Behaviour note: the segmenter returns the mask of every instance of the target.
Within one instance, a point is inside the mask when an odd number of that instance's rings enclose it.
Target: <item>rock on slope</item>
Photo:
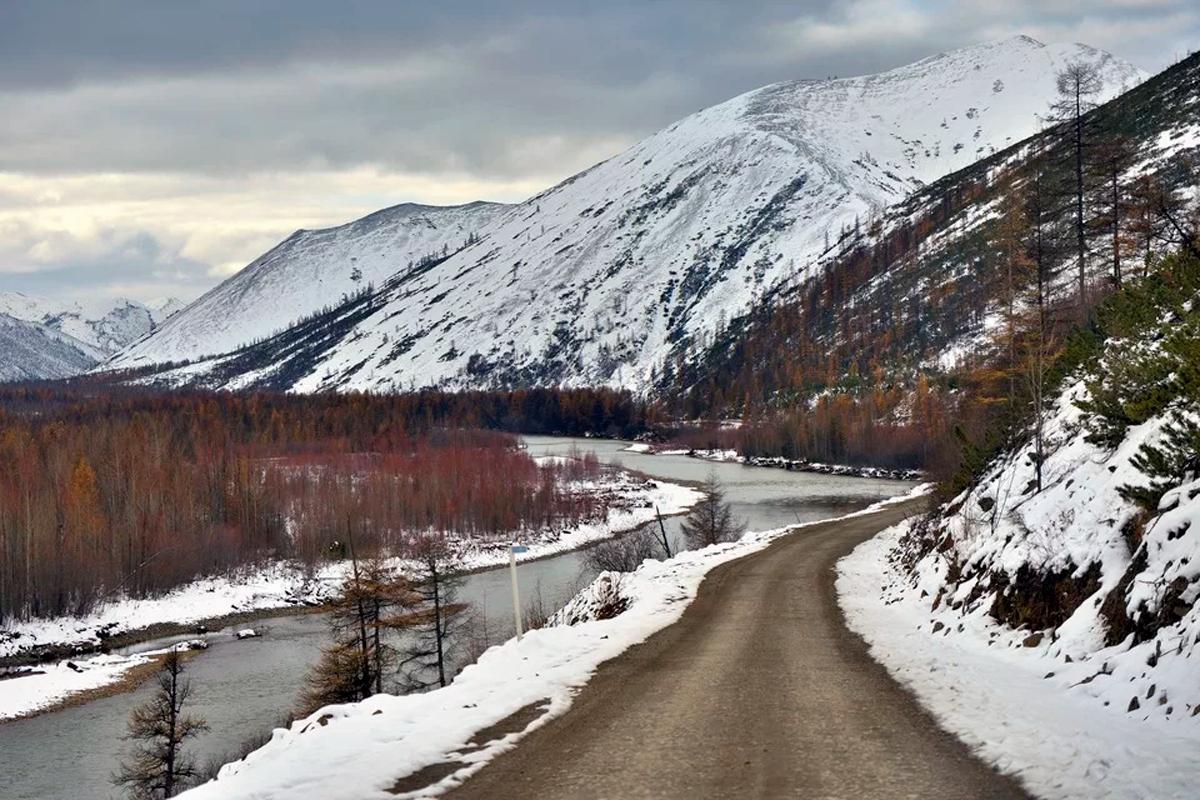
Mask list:
[[[344,321],[267,342],[251,356],[220,359],[163,378],[168,381],[233,386],[259,385],[303,391],[421,386],[616,385],[644,389],[667,360],[700,343],[726,318],[743,313],[755,297],[772,285],[809,276],[840,231],[859,225],[919,187],[1030,134],[1054,92],[1054,73],[1078,59],[1099,65],[1109,97],[1141,79],[1141,72],[1109,55],[1081,45],[1051,46],[1021,37],[943,54],[880,75],[824,81],[795,81],[769,86],[690,116],[620,154],[497,216],[474,243],[440,262],[409,270],[401,258],[389,263],[398,272],[368,304],[354,304]],[[203,315],[194,308],[111,363],[116,367],[132,367],[220,352],[234,342],[217,317],[252,315],[258,307],[273,308],[269,291],[253,295],[249,310],[237,305],[239,275],[212,293],[230,299]],[[271,263],[290,269],[289,240],[245,270],[267,282]],[[347,270],[351,249],[330,245],[309,270]]]

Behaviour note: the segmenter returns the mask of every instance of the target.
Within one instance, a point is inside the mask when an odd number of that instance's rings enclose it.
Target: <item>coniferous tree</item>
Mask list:
[[[1087,191],[1086,178],[1089,162],[1089,148],[1092,144],[1086,114],[1096,106],[1095,98],[1104,87],[1097,66],[1084,62],[1072,62],[1056,75],[1057,100],[1051,105],[1051,119],[1058,124],[1068,140],[1072,155],[1073,179],[1071,194],[1072,206],[1072,228],[1074,236],[1079,310],[1080,320],[1086,320],[1088,314],[1087,291],[1087,219],[1085,211]]]
[[[185,742],[209,728],[204,720],[184,713],[183,709],[191,694],[190,682],[183,677],[184,664],[178,649],[171,649],[156,676],[157,689],[149,701],[133,711],[129,720],[127,738],[139,743],[111,780],[115,785],[123,786],[134,800],[154,800],[173,797],[199,777],[200,771],[193,760],[183,749]]]
[[[382,559],[372,558],[360,563],[352,544],[350,548],[352,572],[329,613],[334,643],[323,650],[320,658],[311,670],[300,703],[300,715],[307,715],[326,705],[359,701],[385,690],[385,676],[390,675],[397,663],[397,648],[390,640],[392,632],[403,625],[397,621],[397,616],[420,601],[407,579],[400,576]]]

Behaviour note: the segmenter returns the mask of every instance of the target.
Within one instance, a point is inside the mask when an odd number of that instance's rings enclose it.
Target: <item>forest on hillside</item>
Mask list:
[[[885,466],[922,466],[952,486],[970,478],[1001,445],[1027,433],[1027,419],[1044,414],[1048,393],[1065,363],[1060,357],[1101,334],[1094,311],[1130,281],[1155,273],[1165,255],[1178,250],[1195,254],[1200,223],[1200,162],[1182,139],[1200,106],[1200,55],[1194,55],[1117,99],[1099,106],[1097,76],[1082,67],[1060,74],[1058,100],[1046,112],[1046,127],[1033,138],[927,187],[896,209],[843,231],[816,279],[778,287],[744,318],[735,320],[706,348],[668,364],[659,383],[672,413],[688,418],[740,417],[749,424],[723,439],[746,454]]]

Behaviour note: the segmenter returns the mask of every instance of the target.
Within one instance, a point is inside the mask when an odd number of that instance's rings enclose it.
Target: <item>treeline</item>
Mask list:
[[[566,487],[574,469],[597,470],[597,465],[538,467],[506,433],[468,430],[473,426],[534,424],[529,415],[546,414],[541,429],[583,433],[599,415],[636,420],[641,407],[625,396],[607,392],[529,392],[504,396],[235,395],[210,393],[160,394],[130,391],[85,395],[57,388],[0,389],[0,625],[8,620],[86,613],[98,600],[113,596],[149,597],[190,580],[273,559],[298,558],[312,564],[356,538],[363,549],[401,550],[409,533],[434,531],[466,536],[499,536],[521,529],[570,525],[601,510]]]
[[[133,416],[143,412],[159,413],[178,418],[181,425],[201,424],[219,417],[237,443],[258,444],[304,443],[313,440],[341,439],[353,451],[373,447],[378,441],[441,427],[476,428],[518,433],[581,436],[597,435],[633,437],[666,420],[666,415],[657,406],[626,391],[607,389],[532,389],[507,392],[476,391],[452,393],[427,390],[404,394],[328,393],[309,395],[273,393],[236,393],[196,390],[168,391],[114,383],[101,376],[87,376],[66,381],[0,385],[0,414],[24,416],[40,420],[85,421],[98,418]]]
[[[743,417],[739,426],[725,426],[712,421],[669,429],[668,438],[672,446],[693,449],[732,449],[746,457],[781,457],[792,460],[892,469],[920,469],[943,455],[938,444],[946,438],[949,411],[944,404],[944,394],[922,376],[913,391],[877,387],[858,396],[841,393],[821,394],[812,403],[774,411],[757,411]]]

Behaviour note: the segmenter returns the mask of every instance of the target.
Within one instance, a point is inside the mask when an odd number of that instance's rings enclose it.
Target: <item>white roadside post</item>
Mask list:
[[[523,626],[517,572],[516,554],[528,551],[529,547],[513,544],[509,549],[514,616],[517,640],[521,642],[523,634]]]

